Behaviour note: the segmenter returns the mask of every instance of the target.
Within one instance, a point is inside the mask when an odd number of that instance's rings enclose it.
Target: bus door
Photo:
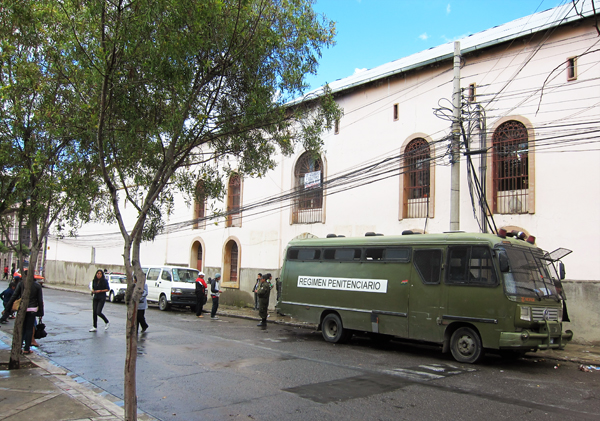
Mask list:
[[[437,248],[414,249],[412,271],[409,279],[410,285],[408,308],[409,338],[435,342],[441,342],[443,338],[443,329],[440,323],[443,312],[443,290],[440,284],[441,278],[443,255],[442,249]]]
[[[447,268],[445,281],[447,301],[443,317],[445,325],[457,321],[470,323],[477,327],[483,339],[498,336],[493,333],[505,319],[510,319],[511,315],[507,306],[503,305],[506,301],[502,290],[499,286],[490,248],[483,245],[457,245],[448,247]]]

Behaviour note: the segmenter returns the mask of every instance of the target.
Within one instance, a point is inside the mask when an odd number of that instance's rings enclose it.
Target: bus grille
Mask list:
[[[544,316],[544,312],[547,312],[547,320],[556,321],[558,321],[558,309],[554,308],[545,308],[535,307],[533,308],[532,309],[532,317],[534,321],[543,321],[545,320]]]

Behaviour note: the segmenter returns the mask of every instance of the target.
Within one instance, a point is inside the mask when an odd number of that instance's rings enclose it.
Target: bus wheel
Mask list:
[[[480,336],[472,328],[466,327],[461,327],[452,334],[451,341],[451,352],[456,361],[463,363],[474,363],[480,360],[483,355],[483,351]]]
[[[335,343],[344,343],[348,341],[352,335],[352,332],[348,330],[343,328],[341,319],[336,313],[331,313],[326,315],[322,323],[322,335],[324,339],[328,342]]]

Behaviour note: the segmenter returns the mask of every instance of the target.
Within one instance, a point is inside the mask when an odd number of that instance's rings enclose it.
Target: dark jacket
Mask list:
[[[5,306],[5,308],[7,308],[6,306],[9,302],[11,298],[14,293],[14,289],[13,289],[10,287],[9,287],[1,293],[0,294],[0,298],[2,299]]]
[[[27,308],[39,307],[36,316],[40,317],[44,317],[44,306],[43,301],[42,286],[38,282],[34,281],[31,288],[29,302]],[[25,281],[19,283],[6,308],[8,309],[12,308],[13,303],[22,296],[24,288]]]
[[[94,277],[92,285],[92,290],[110,290],[109,284],[107,279],[103,276],[103,277],[99,279],[95,276]],[[106,292],[101,292],[93,294],[95,299],[106,298]]]

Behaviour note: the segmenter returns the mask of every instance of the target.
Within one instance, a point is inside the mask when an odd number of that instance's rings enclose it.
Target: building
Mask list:
[[[143,246],[142,263],[160,263],[198,267],[208,274],[223,273],[224,302],[252,302],[251,291],[257,272],[278,274],[287,242],[295,237],[337,235],[362,236],[367,232],[398,234],[403,231],[442,232],[450,229],[452,113],[454,43],[448,43],[334,82],[330,86],[345,115],[324,138],[324,148],[319,157],[300,149],[291,157],[280,157],[278,167],[261,179],[243,179],[235,175],[229,180],[225,203],[201,201],[190,207],[180,198],[165,233]],[[539,247],[551,251],[562,246],[574,251],[565,261],[573,319],[588,320],[598,306],[586,296],[597,296],[600,284],[600,269],[595,262],[600,253],[600,155],[598,131],[600,119],[600,31],[590,0],[576,10],[571,3],[504,24],[460,40],[461,131],[460,180],[460,231],[480,231],[486,220],[493,226],[514,229],[536,236]],[[96,266],[122,265],[121,237],[116,228],[90,224],[81,229],[79,238],[49,237],[46,270],[47,281],[87,283]],[[600,323],[570,327],[589,341],[600,341]],[[225,217],[212,218],[212,207],[229,210]]]

